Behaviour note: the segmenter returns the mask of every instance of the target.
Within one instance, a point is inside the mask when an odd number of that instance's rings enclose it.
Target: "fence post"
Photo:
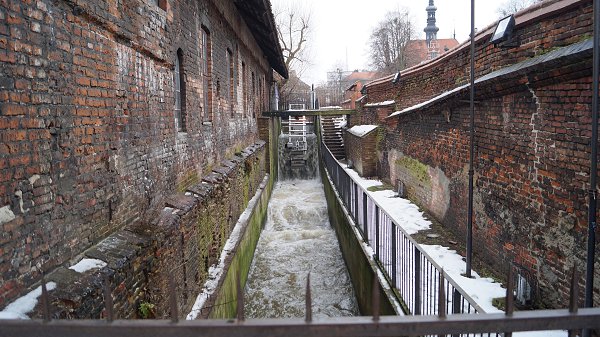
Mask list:
[[[461,312],[461,296],[460,292],[456,289],[452,289],[452,313],[455,314],[460,314]],[[458,337],[461,335],[459,334],[453,334],[452,337]]]
[[[365,242],[369,243],[368,227],[367,200],[367,196],[366,192],[363,192],[363,220],[364,234],[364,238]]]
[[[396,239],[396,235],[393,221],[390,220],[390,225],[391,229],[390,231],[392,239],[391,255],[392,259],[392,279],[393,287],[396,287],[396,279],[397,277],[396,272],[397,268],[396,257],[396,252],[397,246]]]
[[[375,256],[376,260],[379,260],[379,245],[380,247],[379,240],[379,225],[380,221],[379,212],[379,206],[375,204],[375,240],[376,244],[375,251]]]
[[[354,183],[354,220],[356,221],[356,225],[359,225],[358,210],[358,204],[359,206],[358,199],[359,201],[358,194],[358,184]]]
[[[460,314],[461,312],[461,297],[462,297],[460,293],[457,289],[453,289],[452,298],[452,313],[455,314]]]
[[[414,273],[415,285],[414,289],[415,293],[415,302],[414,315],[421,315],[421,253],[416,245],[415,247],[415,268]]]

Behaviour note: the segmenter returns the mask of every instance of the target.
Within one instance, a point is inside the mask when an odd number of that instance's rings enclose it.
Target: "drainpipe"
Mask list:
[[[469,180],[468,184],[468,208],[466,254],[466,276],[470,278],[471,276],[472,254],[472,229],[473,207],[473,193],[474,159],[474,95],[475,91],[474,84],[475,60],[474,53],[475,55],[475,16],[474,12],[475,8],[474,0],[471,0],[471,48],[470,55],[471,53],[470,66],[470,145],[469,168],[468,176]]]
[[[597,153],[598,131],[598,96],[599,84],[600,58],[600,0],[594,0],[594,7],[593,11],[594,19],[594,24],[593,67],[592,98],[592,128],[591,149],[590,182],[589,195],[588,224],[587,266],[586,275],[585,302],[585,307],[593,307],[593,286],[594,274],[595,244],[596,216],[597,202],[596,198],[597,180]],[[590,336],[590,330],[586,329],[583,336]]]

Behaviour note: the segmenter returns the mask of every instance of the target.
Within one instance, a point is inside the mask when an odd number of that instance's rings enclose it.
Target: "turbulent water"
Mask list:
[[[329,317],[358,315],[358,308],[351,282],[340,251],[335,233],[328,220],[326,202],[322,184],[317,180],[295,180],[278,182],[274,189],[269,205],[267,222],[258,243],[246,288],[245,297],[246,316],[252,318],[304,317],[306,279],[309,271],[313,305],[313,317]]]

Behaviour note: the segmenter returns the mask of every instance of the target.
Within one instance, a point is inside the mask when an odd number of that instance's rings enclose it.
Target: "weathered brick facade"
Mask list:
[[[273,66],[253,33],[232,1],[148,0],[104,1],[79,0],[0,1],[0,226],[0,309],[39,279],[42,273],[69,263],[85,250],[127,226],[149,226],[161,213],[168,197],[198,183],[223,161],[258,141],[257,116],[267,108]],[[176,123],[174,84],[176,59],[181,73],[181,119]],[[239,209],[239,203],[231,201],[223,226],[213,224],[218,232]],[[250,192],[242,185],[229,187],[244,198]],[[190,270],[190,280],[202,271]],[[202,31],[208,33],[207,43],[203,43]],[[258,183],[247,185],[256,189]]]
[[[585,269],[587,234],[587,191],[589,187],[591,120],[591,63],[592,1],[547,1],[517,15],[516,35],[522,44],[516,48],[498,48],[488,43],[493,26],[483,30],[476,38],[476,84],[474,226],[474,251],[496,270],[505,271],[509,262],[515,263],[525,276],[531,275],[542,306],[566,307],[568,297],[569,271],[575,265],[582,274]],[[395,99],[397,116],[389,118],[375,115],[373,109],[363,108],[362,120],[376,120],[386,127],[385,147],[380,153],[380,175],[395,185],[400,180],[407,185],[408,195],[444,225],[464,237],[467,219],[469,143],[469,114],[468,87],[444,94],[467,83],[469,75],[469,44],[464,44],[434,61],[403,71],[397,83],[393,85],[391,77],[367,86],[367,103]],[[600,258],[597,253],[594,290],[595,302],[600,300]],[[410,109],[415,105],[437,97],[430,102]]]
[[[372,177],[377,175],[377,164],[378,160],[377,155],[377,150],[378,130],[376,129],[362,136],[355,135],[347,130],[344,131],[344,142],[346,150],[346,157],[349,162],[351,162],[355,170],[363,177]]]

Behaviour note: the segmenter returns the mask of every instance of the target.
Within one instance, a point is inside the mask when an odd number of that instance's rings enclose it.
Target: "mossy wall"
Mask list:
[[[369,315],[373,313],[372,300],[372,293],[374,277],[378,268],[375,262],[367,256],[361,244],[362,239],[358,237],[352,226],[353,226],[329,180],[325,171],[322,169],[321,174],[328,207],[330,222],[336,232],[341,250],[352,281],[359,306],[360,311],[362,315]],[[385,290],[384,287],[380,287],[380,305],[379,312],[383,315],[394,315],[401,314],[401,310],[398,306],[393,304],[395,301],[390,290]]]
[[[254,254],[256,246],[266,218],[268,205],[274,181],[270,176],[260,187],[261,193],[256,202],[247,223],[243,224],[244,228],[243,233],[234,250],[235,254],[225,263],[227,271],[220,287],[214,301],[215,305],[210,313],[209,318],[215,318],[226,319],[235,317],[237,309],[237,279],[240,278],[240,284],[243,289],[247,279]]]

